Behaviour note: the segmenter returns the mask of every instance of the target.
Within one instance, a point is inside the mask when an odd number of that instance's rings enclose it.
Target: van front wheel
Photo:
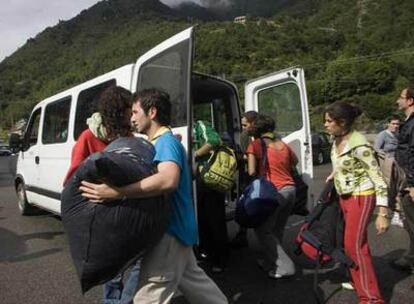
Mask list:
[[[35,214],[35,207],[34,207],[28,203],[24,187],[24,183],[22,182],[20,182],[17,186],[16,190],[18,201],[18,207],[21,214],[22,215],[31,215]]]

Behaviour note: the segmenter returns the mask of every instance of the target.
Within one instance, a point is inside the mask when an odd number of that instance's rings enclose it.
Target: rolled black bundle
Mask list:
[[[145,250],[157,243],[166,230],[169,214],[169,203],[162,197],[157,197],[142,199],[125,199],[103,204],[90,203],[88,199],[83,197],[79,191],[79,187],[82,180],[98,183],[103,182],[116,186],[127,185],[142,179],[154,173],[155,169],[152,161],[155,153],[153,146],[142,138],[120,138],[111,143],[103,152],[93,154],[83,162],[62,192],[61,215],[65,231],[68,237],[71,255],[80,280],[82,293],[97,285],[104,283],[123,271],[143,254]]]

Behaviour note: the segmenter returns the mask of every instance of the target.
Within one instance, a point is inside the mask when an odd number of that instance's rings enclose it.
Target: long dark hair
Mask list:
[[[326,108],[324,112],[324,117],[327,113],[336,123],[344,123],[344,127],[346,134],[351,130],[354,123],[357,117],[358,117],[362,114],[362,110],[358,106],[342,101],[338,101],[333,103]]]
[[[267,115],[263,114],[258,114],[255,120],[254,120],[252,133],[255,138],[258,138],[265,133],[272,132],[275,130],[275,123],[274,119]]]
[[[244,112],[241,116],[242,118],[246,118],[246,119],[249,123],[253,123],[256,119],[257,118],[259,113],[255,111],[251,110],[252,111],[248,111]]]
[[[128,113],[127,109],[131,109],[132,105],[131,95],[130,91],[118,86],[110,86],[102,92],[99,98],[98,110],[102,118],[102,122],[106,129],[108,139],[113,139],[117,137],[127,136],[130,132],[130,116],[127,117]]]

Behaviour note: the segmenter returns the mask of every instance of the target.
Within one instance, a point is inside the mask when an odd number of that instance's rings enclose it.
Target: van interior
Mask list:
[[[197,73],[193,73],[191,90],[192,88],[193,112],[193,121],[201,120],[210,122],[221,138],[224,143],[234,148],[238,148],[240,133],[240,111],[238,107],[238,99],[237,92],[234,86],[227,82],[211,76]]]

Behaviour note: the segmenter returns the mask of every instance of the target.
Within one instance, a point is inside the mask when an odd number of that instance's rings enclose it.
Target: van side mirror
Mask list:
[[[12,133],[10,136],[9,141],[9,146],[13,153],[14,153],[18,152],[22,150],[22,146],[23,142],[21,137],[20,135],[16,133]]]

